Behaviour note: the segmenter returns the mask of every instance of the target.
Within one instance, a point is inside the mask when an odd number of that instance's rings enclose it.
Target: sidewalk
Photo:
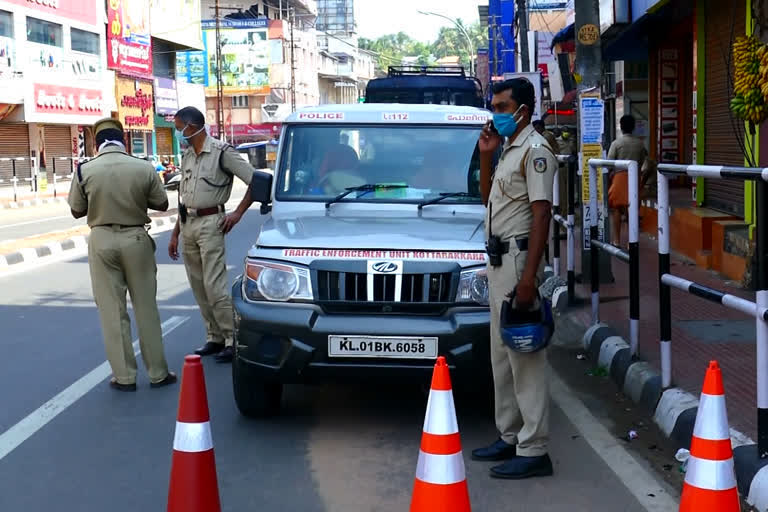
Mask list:
[[[701,391],[702,378],[710,360],[717,360],[722,367],[730,425],[755,440],[757,432],[755,319],[733,310],[672,288],[672,374],[673,386],[679,387],[698,397]],[[639,358],[660,369],[659,328],[658,271],[657,242],[646,234],[640,234],[640,303]],[[600,321],[609,325],[625,339],[629,341],[629,266],[613,258],[611,268],[616,282],[600,285]],[[742,289],[739,284],[728,281],[717,274],[697,267],[683,257],[672,253],[671,272],[675,275],[753,301],[755,294]],[[591,324],[591,308],[588,300],[583,305],[569,310],[568,314],[580,324],[587,326]],[[590,293],[589,282],[576,285],[577,297],[589,299]],[[577,249],[575,269],[579,275],[581,266],[581,253]],[[577,241],[582,238],[577,231]]]
[[[0,188],[0,209],[7,208],[16,208],[34,206],[47,203],[58,202],[65,202],[70,188],[71,180],[67,179],[63,180],[57,182],[55,195],[54,190],[53,183],[49,183],[45,190],[41,190],[36,194],[30,188],[28,183],[19,182],[16,191],[16,198],[14,201],[14,194],[13,187],[3,184]]]

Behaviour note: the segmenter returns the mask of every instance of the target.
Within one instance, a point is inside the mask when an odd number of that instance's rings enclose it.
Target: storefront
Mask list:
[[[120,77],[116,77],[116,93],[118,118],[123,125],[126,136],[126,147],[129,153],[135,156],[144,157],[154,154],[153,135],[155,127],[155,120],[153,100],[153,85],[150,81]]]
[[[155,111],[155,152],[159,160],[169,159],[173,155],[179,154],[179,148],[174,136],[174,130],[173,117],[179,108],[178,99],[175,80],[160,78],[154,78],[154,85]]]

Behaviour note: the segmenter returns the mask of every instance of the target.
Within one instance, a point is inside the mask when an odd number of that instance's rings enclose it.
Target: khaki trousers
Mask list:
[[[510,242],[510,252],[502,257],[502,266],[494,268],[488,265],[491,322],[490,349],[495,391],[495,413],[496,425],[503,440],[510,444],[517,444],[517,454],[523,456],[539,456],[547,453],[549,409],[549,368],[546,349],[530,354],[516,352],[507,347],[501,338],[499,320],[502,303],[507,299],[506,295],[516,286],[524,269],[527,253],[519,251],[513,238]],[[539,280],[543,271],[543,262],[539,269]]]
[[[233,343],[234,322],[232,302],[226,265],[224,235],[218,227],[225,214],[219,214],[202,217],[188,218],[186,223],[181,224],[182,254],[189,282],[205,323],[207,333],[206,342],[223,343],[230,347]]]
[[[141,354],[151,382],[161,382],[168,374],[168,368],[164,353],[160,317],[156,301],[157,285],[156,276],[155,243],[143,227],[128,228],[97,226],[92,229],[89,238],[89,265],[94,297],[99,311],[106,352],[114,377],[120,384],[132,384],[136,382],[137,367],[132,341],[130,319],[127,312],[126,291],[130,293],[131,300],[138,329]]]

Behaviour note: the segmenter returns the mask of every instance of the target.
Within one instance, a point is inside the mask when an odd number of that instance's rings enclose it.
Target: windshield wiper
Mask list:
[[[421,210],[425,206],[426,206],[438,203],[448,198],[460,197],[465,198],[479,198],[479,195],[472,194],[465,192],[451,192],[449,193],[440,193],[439,197],[434,198],[430,200],[423,202],[418,205],[418,209]]]
[[[358,186],[346,188],[344,192],[325,203],[326,210],[331,205],[342,200],[350,194],[354,192],[369,192],[377,190],[384,190],[408,188],[409,186],[405,184],[366,184]]]

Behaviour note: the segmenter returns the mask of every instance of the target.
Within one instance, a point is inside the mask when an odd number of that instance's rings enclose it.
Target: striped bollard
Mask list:
[[[189,355],[185,357],[173,449],[173,454],[168,499],[167,512],[221,512],[217,480],[216,468],[203,366],[199,355]]]

